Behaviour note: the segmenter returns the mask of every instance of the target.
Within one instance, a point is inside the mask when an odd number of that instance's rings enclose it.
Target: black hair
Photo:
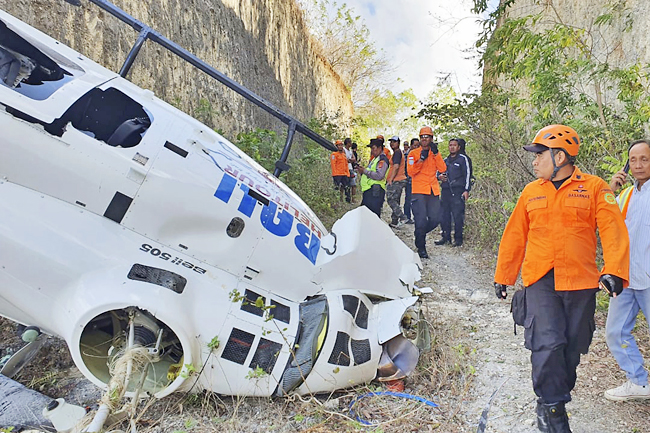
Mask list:
[[[357,147],[357,143],[355,142],[353,142],[351,146],[352,149],[356,149]]]
[[[638,139],[640,140],[636,140],[631,143],[628,149],[628,155],[629,157],[629,153],[634,146],[638,144],[645,143],[650,149],[650,141],[645,139]]]
[[[344,145],[349,144],[347,143],[352,143],[352,142],[351,138],[345,138],[344,141]]]
[[[459,146],[459,153],[462,154],[466,155],[466,142],[465,140],[461,138],[457,138],[456,141],[458,142]]]
[[[419,139],[417,138],[412,138],[410,142],[411,146],[412,145],[414,144],[412,143],[419,142]]]

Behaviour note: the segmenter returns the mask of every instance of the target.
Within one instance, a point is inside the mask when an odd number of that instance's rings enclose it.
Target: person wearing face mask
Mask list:
[[[609,348],[620,367],[626,373],[627,381],[622,385],[604,392],[605,398],[615,401],[646,400],[650,399],[650,386],[648,382],[648,373],[644,366],[643,358],[632,332],[635,326],[639,311],[643,311],[646,321],[650,321],[650,183],[646,182],[650,179],[650,141],[638,140],[631,144],[628,151],[629,161],[628,166],[635,180],[633,185],[623,190],[618,198],[618,203],[623,215],[629,233],[630,247],[630,286],[618,296],[610,300],[606,326],[606,340]],[[624,169],[613,176],[609,186],[616,192],[626,183],[627,173]]]
[[[534,153],[533,170],[538,179],[528,184],[521,194],[502,235],[494,279],[494,288],[498,299],[506,299],[508,285],[514,285],[520,270],[525,289],[513,297],[513,316],[524,328],[525,347],[531,351],[532,378],[533,388],[537,396],[537,424],[540,431],[552,433],[571,433],[565,404],[571,400],[571,394],[576,382],[576,371],[581,355],[587,353],[595,329],[594,316],[598,287],[606,289],[611,296],[619,296],[628,282],[629,262],[629,241],[624,221],[611,188],[599,177],[584,173],[573,164],[581,144],[578,135],[572,128],[562,125],[550,125],[540,130],[526,150]],[[603,251],[604,267],[599,271],[596,264],[597,228]],[[524,304],[514,301],[522,299],[523,294]]]
[[[407,174],[412,177],[411,187],[412,191],[411,206],[415,222],[415,244],[418,254],[422,258],[429,258],[426,248],[426,234],[433,230],[439,224],[440,212],[440,187],[436,174],[446,172],[447,168],[445,163],[439,152],[437,143],[433,142],[433,130],[428,126],[420,128],[420,147],[409,152],[407,167]]]

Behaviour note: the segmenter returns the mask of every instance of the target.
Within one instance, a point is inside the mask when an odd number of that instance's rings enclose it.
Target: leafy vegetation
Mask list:
[[[369,139],[381,134],[397,135],[403,137],[413,133],[417,126],[418,119],[413,116],[420,107],[417,98],[410,88],[397,94],[390,89],[395,80],[392,76],[396,69],[383,51],[377,48],[368,28],[361,17],[346,3],[340,4],[335,0],[300,0],[311,32],[321,47],[321,52],[351,91],[351,98],[356,111],[352,124],[352,138],[357,142],[367,144]]]
[[[372,105],[358,108],[353,123],[354,130],[352,138],[359,143],[366,143],[380,133],[384,134],[389,130],[391,135],[396,135],[405,138],[417,130],[419,120],[413,115],[417,113],[418,100],[411,89],[395,94],[389,90],[375,92]]]
[[[310,30],[321,46],[321,52],[351,91],[352,99],[356,109],[373,105],[373,100],[388,81],[389,74],[394,70],[384,52],[376,47],[370,36],[370,31],[361,18],[347,3],[339,4],[334,0],[302,0],[301,3],[305,11]]]
[[[316,213],[326,226],[330,227],[345,211],[349,210],[349,206],[340,202],[338,194],[331,186],[332,182],[329,160],[330,152],[308,139],[304,139],[302,146],[294,146],[288,162],[292,169],[282,174],[281,179],[290,188]],[[257,129],[237,134],[234,144],[254,159],[270,172],[274,171],[275,163],[280,157],[285,143],[285,138],[270,130]],[[341,138],[343,133],[337,117],[330,117],[324,116],[319,119],[312,119],[307,123],[310,128],[328,139]]]
[[[523,186],[534,178],[530,166],[532,159],[522,148],[541,127],[555,123],[565,124],[577,129],[582,141],[577,163],[582,169],[607,179],[625,163],[624,154],[630,141],[643,137],[650,117],[650,69],[645,64],[615,65],[608,60],[618,45],[614,35],[629,31],[633,25],[633,19],[623,0],[612,1],[588,24],[580,27],[559,12],[552,0],[540,5],[536,14],[509,17],[508,11],[511,1],[501,2],[501,6],[484,20],[485,33],[477,43],[483,50],[482,62],[485,67],[484,85],[481,95],[463,95],[450,103],[434,102],[425,105],[419,114],[437,127],[439,133],[447,137],[458,135],[467,137],[468,147],[478,181],[471,198],[467,224],[470,238],[487,248],[495,248],[506,220]],[[488,4],[482,0],[475,0],[475,11],[484,13]]]

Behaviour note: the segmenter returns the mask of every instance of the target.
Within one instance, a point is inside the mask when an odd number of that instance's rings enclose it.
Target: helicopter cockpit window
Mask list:
[[[152,122],[151,116],[147,112],[144,107],[122,92],[114,88],[104,90],[96,88],[87,93],[68,108],[62,117],[45,126],[46,130],[54,135],[62,136],[68,122],[78,130],[83,132],[114,147],[130,148],[138,145]]]
[[[44,47],[41,50],[9,28],[4,22],[0,21],[0,84],[28,97],[37,100],[45,100],[62,86],[84,72],[81,68],[54,52]]]

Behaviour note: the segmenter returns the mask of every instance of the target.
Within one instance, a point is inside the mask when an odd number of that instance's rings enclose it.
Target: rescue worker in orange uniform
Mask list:
[[[408,175],[412,178],[411,185],[412,192],[411,199],[411,209],[413,213],[415,222],[415,244],[420,258],[428,258],[426,247],[426,234],[433,230],[440,222],[440,188],[436,174],[446,172],[447,167],[438,150],[437,143],[433,142],[433,132],[430,127],[426,126],[420,129],[420,147],[409,152],[407,169]]]
[[[338,150],[330,155],[331,171],[334,184],[334,188],[340,190],[340,200],[343,201],[343,196],[345,192],[346,202],[351,203],[350,184],[349,178],[350,174],[348,166],[348,159],[344,150],[344,145],[342,140],[336,140],[335,145]]]
[[[574,129],[562,125],[551,125],[539,130],[531,145],[524,146],[525,150],[536,153],[533,168],[538,179],[525,187],[505,228],[501,241],[494,281],[497,298],[506,299],[506,286],[515,284],[520,268],[525,289],[525,315],[523,320],[525,347],[531,351],[532,377],[534,391],[539,398],[537,402],[537,423],[540,431],[554,433],[571,433],[564,404],[571,400],[571,393],[576,381],[576,369],[580,361],[580,355],[587,353],[595,329],[594,315],[599,284],[613,296],[619,295],[628,282],[629,262],[629,241],[626,227],[613,193],[608,184],[598,177],[583,173],[573,164],[579,150],[580,140]],[[596,266],[597,228],[603,248],[604,267],[600,272]]]

